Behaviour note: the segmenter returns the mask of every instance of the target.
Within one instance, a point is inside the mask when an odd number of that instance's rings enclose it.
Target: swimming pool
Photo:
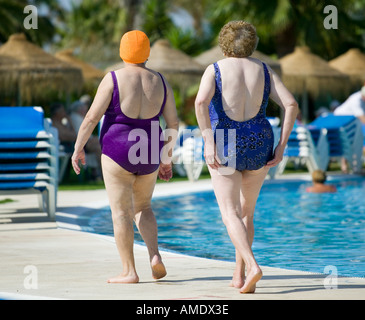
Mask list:
[[[305,271],[323,273],[326,266],[336,266],[338,275],[361,277],[365,277],[365,178],[360,178],[342,180],[340,178],[330,181],[338,187],[338,192],[334,194],[313,194],[304,192],[311,182],[295,181],[266,181],[263,187],[256,208],[254,221],[255,225],[255,237],[253,245],[253,251],[259,264],[266,266]],[[235,251],[224,226],[213,191],[204,191],[175,196],[154,198],[152,205],[159,225],[159,247],[189,255],[231,261],[235,261]],[[109,207],[92,214],[88,220],[88,225],[97,233],[112,235],[113,231]],[[137,231],[135,241],[142,241]]]

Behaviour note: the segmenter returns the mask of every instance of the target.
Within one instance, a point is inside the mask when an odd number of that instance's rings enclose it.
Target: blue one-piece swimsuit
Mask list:
[[[273,155],[273,133],[272,128],[269,122],[266,118],[266,108],[268,103],[270,91],[270,76],[265,64],[263,64],[265,79],[263,98],[258,114],[254,117],[246,121],[236,121],[229,118],[224,111],[222,101],[222,83],[220,71],[218,64],[214,62],[215,74],[215,93],[209,106],[209,114],[217,150],[217,154],[223,165],[234,168],[239,171],[246,170],[256,170],[261,168],[266,165],[268,161],[272,159]]]

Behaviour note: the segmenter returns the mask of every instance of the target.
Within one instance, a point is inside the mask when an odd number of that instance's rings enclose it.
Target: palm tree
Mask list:
[[[142,6],[141,15],[143,17],[141,26],[148,35],[152,43],[156,40],[163,38],[168,39],[172,46],[190,55],[196,55],[210,48],[213,39],[210,35],[206,35],[203,29],[203,14],[204,10],[199,10],[204,8],[208,0],[203,0],[194,4],[189,0],[175,0],[171,1],[167,0],[146,0]],[[182,8],[195,15],[194,19],[195,30],[184,29],[174,25],[170,13],[176,11],[181,8]]]
[[[246,0],[217,0],[214,5],[211,1],[211,22],[216,34],[222,25],[231,20],[246,20],[255,24],[261,39],[262,44],[268,47],[274,47],[277,54],[280,57],[292,51],[296,45],[309,45],[315,53],[319,53],[326,58],[331,58],[338,54],[344,47],[349,45],[358,47],[363,42],[362,35],[365,29],[365,10],[364,6],[360,0],[334,0],[330,1],[324,0],[273,0],[269,1],[259,0],[252,1]],[[323,21],[326,16],[323,12],[324,7],[330,4],[333,5],[338,9],[338,21],[339,25],[337,30],[328,30],[324,28]]]
[[[84,0],[78,4],[73,3],[71,11],[65,15],[65,19],[64,26],[58,30],[61,36],[61,40],[57,44],[58,47],[67,48],[73,48],[78,50],[81,57],[90,62],[109,61],[114,61],[118,58],[117,49],[121,34],[126,30],[126,20],[127,12],[118,1],[106,0]]]
[[[54,19],[62,16],[62,11],[57,0],[38,0],[34,1],[28,0],[0,0],[0,42],[5,42],[11,34],[21,32],[26,34],[32,41],[41,45],[43,42],[51,41],[56,32],[56,29],[54,25]],[[47,5],[49,10],[47,15],[37,15],[38,25],[38,29],[35,30],[31,29],[26,29],[23,24],[26,14],[23,12],[25,7],[30,4],[34,5],[38,8],[42,5]]]
[[[203,25],[204,25],[204,22],[207,18],[207,12],[210,6],[214,5],[217,1],[207,0],[194,1],[190,0],[172,0],[172,4],[177,7],[181,7],[188,11],[190,13],[194,20],[194,28],[196,33],[199,37],[204,36],[205,33]]]
[[[1,20],[0,29],[0,42],[5,42],[10,35],[18,31],[19,27],[20,27],[19,22],[22,18],[23,9],[26,4],[26,1],[14,1],[0,0],[0,22]]]
[[[169,31],[173,26],[172,21],[168,15],[169,6],[169,2],[165,0],[146,0],[142,7],[141,14],[143,17],[142,27],[143,29],[149,37],[152,43],[156,40],[163,38],[166,38]]]
[[[135,29],[136,25],[136,19],[140,12],[142,3],[146,1],[142,0],[124,0],[124,7],[127,14],[126,15],[126,26],[125,31],[129,31]],[[119,7],[123,7],[123,5],[121,6]]]

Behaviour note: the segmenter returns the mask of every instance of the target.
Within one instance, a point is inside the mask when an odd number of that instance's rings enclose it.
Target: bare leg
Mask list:
[[[134,214],[133,199],[133,187],[136,177],[132,174],[122,168],[111,159],[103,154],[102,156],[102,161],[103,175],[112,213],[115,240],[122,263],[123,270],[121,274],[108,280],[109,283],[135,283],[139,281],[139,278],[136,271],[133,250],[134,241],[133,218]]]
[[[246,228],[248,235],[248,239],[251,247],[253,242],[254,236],[254,225],[253,221],[255,208],[258,197],[263,183],[269,169],[265,167],[255,171],[246,171],[242,173],[242,178],[241,195],[240,199],[243,217],[243,222]],[[232,286],[239,288],[244,287],[245,271],[245,264],[240,254],[236,250],[236,267],[233,275],[232,282]],[[255,287],[254,285],[248,292],[255,292]]]
[[[151,199],[157,177],[158,170],[150,175],[137,176],[133,189],[135,212],[135,221],[138,229],[148,249],[153,278],[158,279],[163,278],[167,273],[158,249],[158,237],[157,222],[151,207]]]
[[[232,287],[238,288],[242,288],[245,282],[245,265],[243,260],[241,256],[237,250],[235,250],[236,264],[235,268],[230,285]]]
[[[215,193],[222,216],[223,221],[226,227],[231,240],[240,256],[242,257],[247,268],[247,276],[245,284],[241,289],[242,293],[248,292],[262,276],[262,272],[257,263],[253,255],[249,241],[247,231],[242,219],[242,210],[240,200],[240,192],[242,181],[242,173],[237,171],[230,175],[220,175],[217,170],[209,168]]]

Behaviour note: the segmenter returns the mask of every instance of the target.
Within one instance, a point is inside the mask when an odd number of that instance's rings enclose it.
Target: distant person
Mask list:
[[[86,104],[89,110],[90,105],[91,107],[92,100],[90,96],[91,95],[86,94],[82,96],[81,96],[79,100],[80,101]]]
[[[361,90],[350,95],[348,99],[334,110],[334,115],[352,115],[356,117],[360,120],[363,125],[365,125],[365,82],[364,85],[361,89]]]
[[[315,112],[315,116],[316,118],[320,117],[324,117],[329,115],[330,113],[331,115],[331,111],[327,108],[323,106],[321,107],[317,110]]]
[[[133,219],[148,249],[153,279],[160,279],[166,275],[166,270],[158,249],[157,222],[151,207],[151,200],[157,177],[167,181],[172,177],[172,150],[176,141],[178,125],[178,118],[172,89],[161,74],[146,67],[146,63],[150,53],[150,43],[148,37],[143,32],[135,30],[123,35],[120,44],[120,55],[124,62],[124,68],[108,73],[101,81],[94,100],[79,130],[74,153],[72,157],[72,164],[76,174],[80,173],[79,161],[85,166],[85,157],[84,148],[92,133],[101,118],[105,114],[100,136],[100,140],[102,148],[102,166],[103,176],[111,207],[115,240],[122,263],[122,273],[109,279],[109,283],[138,283],[139,279],[136,269],[133,251],[134,241]],[[159,121],[160,115],[164,118],[167,128],[171,130],[169,137],[171,141],[164,141]]]
[[[336,100],[332,100],[329,106],[329,109],[332,114],[336,108],[342,104],[337,100],[335,99]]]
[[[89,157],[88,164],[92,170],[92,180],[101,180],[101,149],[99,141],[99,137],[95,135],[91,135],[87,142],[85,146],[85,150]],[[80,100],[75,102],[71,106],[71,110],[70,118],[73,126],[75,129],[77,133],[88,111],[89,106],[86,101],[84,102]]]
[[[327,178],[325,172],[321,170],[315,170],[312,174],[312,176],[313,186],[306,188],[306,191],[310,193],[333,193],[337,191],[337,188],[333,185],[329,185],[325,184]]]
[[[250,57],[256,48],[258,40],[255,27],[249,23],[242,21],[232,21],[223,26],[219,35],[219,44],[226,58],[208,66],[203,75],[195,103],[196,115],[204,140],[204,155],[212,180],[213,186],[223,220],[236,251],[236,265],[231,284],[240,289],[241,293],[255,293],[256,283],[262,278],[262,271],[255,258],[251,248],[254,236],[253,218],[257,199],[266,176],[270,168],[275,166],[281,162],[286,145],[298,113],[298,105],[294,98],[273,70],[260,60]],[[273,100],[285,111],[280,139],[274,151],[273,149],[274,138],[272,128],[265,114],[269,98]]]
[[[58,135],[60,143],[64,147],[64,152],[69,153],[73,153],[75,140],[76,142],[77,133],[75,129],[72,124],[70,117],[67,113],[65,108],[63,104],[58,102],[54,103],[50,106],[50,115],[52,122],[53,126],[58,129]]]
[[[83,120],[87,113],[88,109],[88,105],[85,103],[79,100],[78,100],[71,104],[71,110],[70,117],[73,125],[76,131],[78,132]]]

